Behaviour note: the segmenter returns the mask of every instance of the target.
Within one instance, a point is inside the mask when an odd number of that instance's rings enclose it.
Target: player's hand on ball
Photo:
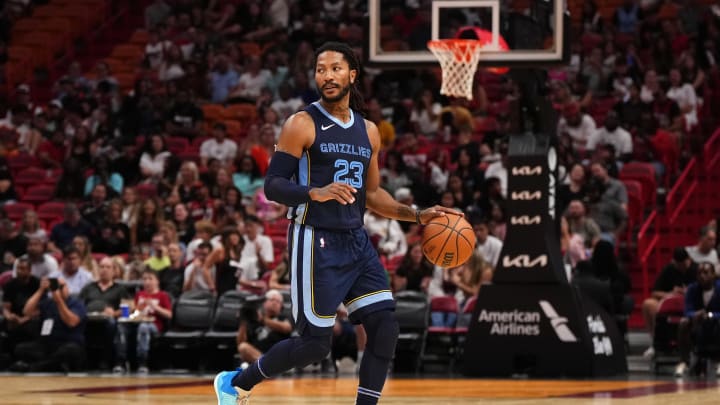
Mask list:
[[[344,205],[355,203],[355,199],[354,195],[357,191],[355,188],[345,183],[339,182],[334,182],[320,188],[314,188],[309,191],[310,197],[313,201],[324,202],[334,200]]]
[[[420,221],[423,225],[428,223],[432,218],[439,217],[447,215],[455,215],[464,216],[464,212],[449,208],[438,205],[435,206],[424,209],[420,211]]]

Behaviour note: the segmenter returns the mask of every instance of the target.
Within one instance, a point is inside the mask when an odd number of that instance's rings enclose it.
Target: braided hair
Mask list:
[[[366,107],[364,99],[357,86],[357,85],[361,71],[361,66],[357,56],[350,46],[344,43],[330,41],[332,42],[327,42],[317,49],[315,53],[315,65],[317,64],[317,60],[319,55],[324,52],[329,51],[337,52],[343,54],[343,57],[348,64],[350,69],[356,71],[356,77],[354,82],[350,84],[349,99],[349,105],[351,109],[361,113],[364,117],[366,113]]]

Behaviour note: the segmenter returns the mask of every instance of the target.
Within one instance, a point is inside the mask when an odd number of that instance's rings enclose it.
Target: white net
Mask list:
[[[481,42],[476,40],[466,40],[455,39],[451,40],[434,40],[428,42],[428,47],[439,61],[442,71],[442,84],[440,93],[447,96],[456,97],[463,97],[469,100],[473,100],[473,81],[475,73],[477,69],[483,47]]]

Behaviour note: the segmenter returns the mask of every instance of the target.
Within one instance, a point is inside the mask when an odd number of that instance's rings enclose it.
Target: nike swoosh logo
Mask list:
[[[324,131],[334,126],[335,126],[335,124],[331,124],[326,126],[325,125],[321,125],[321,130]]]

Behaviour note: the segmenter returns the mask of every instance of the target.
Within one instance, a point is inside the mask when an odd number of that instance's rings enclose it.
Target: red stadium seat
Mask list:
[[[4,210],[7,214],[8,218],[14,221],[21,220],[26,210],[34,210],[34,206],[32,204],[21,202],[11,204],[7,204],[3,206]]]
[[[37,210],[38,218],[47,222],[51,222],[59,218],[63,218],[65,203],[59,202],[47,202],[40,205]]]
[[[13,173],[17,173],[23,169],[33,166],[39,166],[40,163],[37,157],[22,153],[15,156],[9,157],[7,162],[10,169]]]
[[[28,167],[21,170],[15,175],[13,180],[16,185],[23,187],[28,187],[50,182],[49,181],[55,180],[47,177],[47,171],[40,168],[34,167]]]
[[[654,166],[650,163],[636,162],[631,162],[624,165],[623,166],[619,174],[620,180],[636,180],[642,184],[643,192],[643,202],[651,207],[655,206],[657,191],[657,183]]]
[[[190,145],[189,141],[185,138],[179,137],[168,137],[166,140],[167,147],[169,151],[176,155],[186,150]]]
[[[36,185],[28,188],[23,198],[23,201],[35,204],[40,204],[48,201],[54,197],[55,191],[55,186],[51,185]]]
[[[137,185],[136,190],[137,194],[142,198],[155,198],[157,195],[157,185],[150,183],[145,183]]]

